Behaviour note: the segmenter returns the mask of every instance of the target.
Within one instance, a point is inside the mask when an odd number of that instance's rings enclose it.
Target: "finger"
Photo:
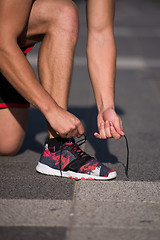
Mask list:
[[[67,138],[67,134],[57,134],[62,138]]]
[[[114,124],[114,127],[116,131],[118,134],[123,136],[124,135],[125,135],[123,131],[122,130],[122,124],[120,119],[118,122],[117,120]],[[113,126],[113,123],[112,124]]]
[[[121,136],[116,130],[114,127],[112,122],[110,122],[110,130],[112,135],[115,140],[118,140]]]
[[[125,134],[121,129],[117,128],[116,129],[117,133],[121,135],[122,136],[126,135]]]
[[[78,138],[79,138],[84,134],[79,134],[79,133],[75,136]]]
[[[78,128],[76,128],[73,132],[73,137],[79,137],[77,138],[81,137],[82,134],[79,134]]]
[[[83,135],[84,133],[84,128],[81,122],[79,120],[79,123],[77,125],[77,133],[78,131],[77,136],[79,137]]]
[[[121,135],[125,135],[124,131],[123,130],[122,120],[120,120],[120,126],[121,130],[120,133]]]
[[[119,119],[120,127],[123,132],[123,128],[122,121],[123,120]]]
[[[56,131],[56,134],[60,136],[58,137],[64,138],[68,138],[69,135],[72,130],[73,129],[68,129],[70,128],[66,129],[65,128],[63,129],[59,130],[61,131]]]
[[[96,138],[101,139],[101,137],[99,133],[95,132],[94,135]]]
[[[111,138],[112,136],[110,129],[110,125],[108,121],[105,121],[104,130],[105,128],[105,133],[107,138]]]
[[[60,136],[60,134],[57,130],[56,133],[56,134]]]
[[[67,133],[67,138],[77,137],[78,135],[78,130],[76,129],[72,130],[71,131]]]
[[[101,137],[101,139],[105,139],[106,138],[105,127],[104,126],[104,122],[101,122],[99,129],[99,133]]]

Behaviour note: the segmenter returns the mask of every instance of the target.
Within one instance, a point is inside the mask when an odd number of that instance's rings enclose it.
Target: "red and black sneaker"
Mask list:
[[[50,175],[59,176],[70,178],[77,180],[108,180],[113,179],[117,177],[116,171],[112,170],[105,166],[94,158],[82,151],[79,146],[85,142],[86,138],[80,140],[76,144],[74,138],[68,139],[57,138],[52,140],[52,144],[49,139],[49,142],[45,146],[44,152],[42,154],[39,162],[36,169],[39,173]]]

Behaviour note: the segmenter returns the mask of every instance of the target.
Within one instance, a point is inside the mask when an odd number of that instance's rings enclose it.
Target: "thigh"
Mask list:
[[[4,109],[0,109],[0,155],[15,155],[19,150],[22,145],[25,136],[27,125],[28,115],[29,109],[19,108],[6,108]]]
[[[35,0],[34,2],[29,16],[28,23],[25,28],[18,40],[19,44],[21,47],[31,45],[41,41],[47,32],[49,28],[49,26],[51,22],[52,26],[57,24],[57,20],[59,19],[62,14],[62,10],[68,7],[68,6],[75,5],[72,0]]]

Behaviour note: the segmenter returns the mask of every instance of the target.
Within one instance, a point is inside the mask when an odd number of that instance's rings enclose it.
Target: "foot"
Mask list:
[[[86,141],[81,140],[76,143],[74,139],[65,139],[59,138],[52,141],[46,144],[44,151],[41,156],[40,160],[36,168],[37,171],[44,174],[65,177],[77,180],[109,180],[115,178],[117,175],[115,171],[108,168],[94,158],[87,154],[78,147]],[[82,142],[79,144],[77,143]]]

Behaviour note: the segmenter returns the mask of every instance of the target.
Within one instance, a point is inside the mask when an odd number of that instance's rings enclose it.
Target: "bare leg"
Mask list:
[[[67,110],[68,97],[71,75],[73,58],[75,46],[77,39],[78,27],[78,23],[75,6],[71,3],[61,7],[64,9],[60,10],[62,15],[54,22],[54,20],[51,27],[47,32],[42,42],[39,54],[39,74],[40,80],[42,84],[47,91],[53,98],[58,104],[58,105]],[[57,136],[55,132],[48,123],[49,135],[51,137]]]
[[[22,145],[25,135],[27,125],[28,113],[29,110],[27,109],[16,108],[12,108],[10,109],[0,109],[0,143],[1,141],[0,148],[0,155],[15,155],[19,150]]]

